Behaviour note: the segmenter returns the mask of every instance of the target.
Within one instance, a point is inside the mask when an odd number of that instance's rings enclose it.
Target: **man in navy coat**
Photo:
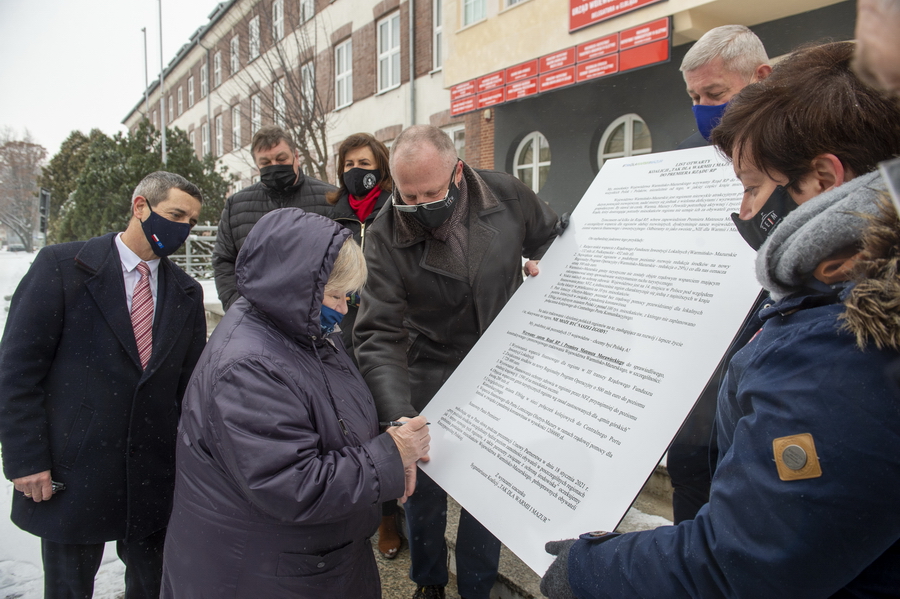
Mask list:
[[[106,541],[116,540],[118,553],[126,566],[126,599],[159,597],[163,542],[172,502],[176,432],[183,392],[204,346],[206,330],[202,288],[166,257],[181,246],[200,215],[202,196],[197,187],[179,175],[159,171],[144,177],[133,193],[130,221],[124,233],[112,233],[85,241],[49,246],[40,251],[12,298],[7,324],[0,345],[0,439],[5,476],[15,484],[11,519],[20,528],[41,537],[46,598],[92,597],[94,580]],[[140,333],[143,324],[151,333]],[[139,350],[135,329],[143,347]]]

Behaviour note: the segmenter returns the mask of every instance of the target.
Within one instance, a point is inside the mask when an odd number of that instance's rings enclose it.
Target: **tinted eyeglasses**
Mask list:
[[[457,161],[454,165],[448,186],[448,191],[444,198],[435,201],[413,205],[403,203],[399,195],[398,190],[395,186],[392,192],[392,202],[394,206],[398,211],[411,213],[417,211],[420,207],[424,210],[436,210],[441,209],[453,203],[456,198],[449,198],[450,191],[459,161]]]

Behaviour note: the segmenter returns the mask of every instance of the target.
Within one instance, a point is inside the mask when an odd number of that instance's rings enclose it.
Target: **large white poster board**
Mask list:
[[[422,468],[534,571],[542,575],[553,559],[542,550],[546,541],[573,537],[590,530],[613,530],[627,511],[693,405],[753,303],[759,289],[753,270],[755,254],[736,232],[729,216],[739,206],[742,190],[729,164],[711,147],[620,159],[607,162],[572,214],[569,227],[540,262],[541,274],[526,281],[424,412],[431,423],[431,461]]]

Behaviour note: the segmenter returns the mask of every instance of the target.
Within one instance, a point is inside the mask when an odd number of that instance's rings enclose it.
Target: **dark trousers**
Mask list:
[[[417,474],[416,490],[405,505],[411,558],[410,577],[417,585],[446,585],[448,581],[447,550],[445,539],[447,504],[447,493],[420,469]],[[497,576],[501,542],[466,511],[462,509],[457,535],[456,554],[457,578],[459,594],[466,599],[487,599]]]
[[[105,544],[91,544],[85,545],[56,543],[42,538],[42,552],[45,590],[44,599],[90,599],[93,595],[95,577],[101,563]],[[166,530],[164,529],[144,538],[134,541],[117,541],[117,554],[126,566],[125,579],[125,599],[159,599],[164,545]]]

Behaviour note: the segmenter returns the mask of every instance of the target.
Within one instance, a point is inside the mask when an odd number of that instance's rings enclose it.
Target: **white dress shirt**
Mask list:
[[[141,260],[122,240],[122,232],[115,239],[122,267],[128,312],[131,312],[133,294],[135,286],[139,281],[141,276],[137,269],[139,262],[146,262],[150,269],[150,285],[154,308],[154,322],[158,304],[157,299],[159,258],[147,261]]]

